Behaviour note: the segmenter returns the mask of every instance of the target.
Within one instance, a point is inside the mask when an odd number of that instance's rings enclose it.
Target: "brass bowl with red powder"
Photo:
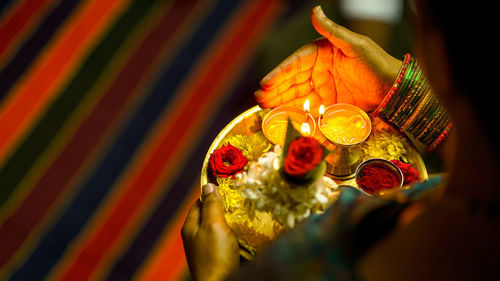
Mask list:
[[[390,189],[398,189],[403,186],[404,178],[402,172],[398,166],[389,160],[378,158],[374,158],[363,161],[357,168],[355,174],[355,178],[358,188],[365,193],[371,195],[375,195]]]

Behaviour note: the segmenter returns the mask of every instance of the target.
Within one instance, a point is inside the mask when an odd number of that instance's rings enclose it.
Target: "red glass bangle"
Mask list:
[[[393,85],[386,96],[382,101],[375,111],[374,111],[370,114],[371,118],[376,116],[387,107],[387,105],[392,98],[398,90],[401,83],[408,67],[410,62],[411,55],[408,53],[404,55],[404,56],[402,65],[398,75]]]
[[[449,122],[445,129],[443,131],[439,136],[427,149],[427,151],[431,151],[438,147],[449,133],[451,129],[453,126],[451,122]]]

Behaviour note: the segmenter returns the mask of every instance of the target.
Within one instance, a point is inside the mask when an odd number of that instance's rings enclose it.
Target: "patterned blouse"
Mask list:
[[[347,281],[361,280],[355,271],[357,263],[371,246],[390,232],[396,224],[402,211],[415,201],[427,197],[435,191],[437,186],[441,186],[443,182],[442,176],[433,176],[426,181],[416,184],[409,189],[396,192],[389,197],[374,197],[368,196],[353,188],[344,188],[341,192],[337,201],[324,213],[320,215],[315,215],[285,234],[272,244],[269,249],[253,261],[245,264],[241,268],[230,280],[324,280]]]

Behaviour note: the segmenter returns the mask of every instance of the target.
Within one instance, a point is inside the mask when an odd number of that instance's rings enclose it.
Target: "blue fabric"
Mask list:
[[[312,216],[305,222],[281,237],[264,253],[254,261],[243,267],[234,280],[324,280],[347,281],[359,280],[354,269],[359,261],[370,247],[390,232],[396,224],[400,213],[413,202],[429,195],[443,182],[442,177],[437,176],[415,185],[408,189],[394,193],[389,197],[371,197],[354,188],[343,188],[338,199],[324,214]]]

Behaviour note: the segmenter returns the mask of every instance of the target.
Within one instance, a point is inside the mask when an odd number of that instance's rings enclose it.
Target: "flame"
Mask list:
[[[301,131],[304,135],[309,136],[311,132],[311,131],[310,127],[308,123],[302,123],[301,127]]]
[[[321,115],[322,117],[325,112],[325,106],[324,105],[320,105],[319,110],[320,117]]]
[[[308,98],[304,103],[303,108],[304,111],[308,113],[310,112],[310,102]]]

